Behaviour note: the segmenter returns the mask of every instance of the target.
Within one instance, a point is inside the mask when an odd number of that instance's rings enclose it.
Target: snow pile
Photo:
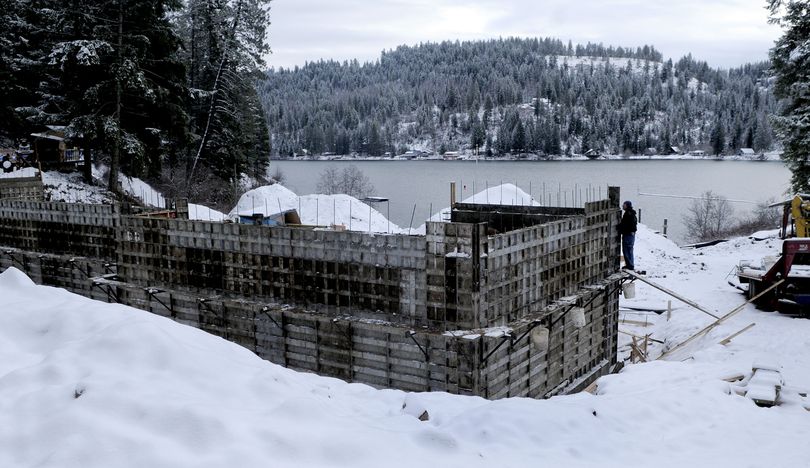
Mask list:
[[[189,213],[189,219],[194,220],[214,221],[221,222],[227,220],[227,215],[221,212],[203,205],[188,203]]]
[[[299,196],[280,184],[275,184],[256,188],[245,193],[227,216],[233,218],[257,214],[270,215],[289,210],[296,210],[301,219],[302,224],[320,226],[343,225],[350,230],[383,233],[407,233],[409,229],[403,229],[392,223],[381,213],[367,204],[353,197],[341,194],[333,195],[316,194]],[[386,203],[379,203],[377,208],[384,209]]]
[[[81,173],[76,172],[68,173],[63,173],[56,171],[47,171],[42,173],[42,179],[45,191],[46,199],[52,201],[73,203],[106,204],[112,203],[112,197],[104,185],[90,185],[85,182]]]
[[[508,183],[504,183],[481,191],[469,197],[462,200],[462,203],[492,204],[505,205],[534,206],[542,206],[532,196],[514,184]],[[451,210],[448,206],[430,217],[429,221],[450,221]],[[425,233],[425,226],[423,225],[418,228],[421,233]]]
[[[163,209],[167,207],[166,201],[162,194],[144,181],[136,177],[130,177],[120,173],[118,179],[122,190],[126,193],[135,198],[140,200],[144,205],[156,208]]]
[[[8,173],[0,171],[0,179],[9,179],[26,178],[37,177],[39,172],[36,168],[29,167],[25,167]]]
[[[384,233],[425,234],[425,225],[409,229],[400,227],[391,222],[375,208],[385,209],[385,201],[373,207],[353,197],[341,194],[335,195],[312,194],[300,196],[280,184],[275,184],[256,188],[245,193],[227,216],[232,219],[253,214],[274,214],[289,210],[296,210],[301,218],[301,222],[306,225],[329,226],[334,224],[346,226],[349,230]],[[541,206],[529,194],[513,184],[506,183],[479,192],[463,200],[464,203],[494,204],[531,206]],[[430,217],[430,221],[444,221],[450,219],[450,208],[448,207]]]
[[[687,254],[679,246],[669,239],[662,236],[656,233],[645,225],[639,223],[634,250],[634,254],[636,263],[643,265],[653,264],[658,265],[664,262],[668,262],[676,264]]]
[[[35,285],[13,267],[0,276],[0,466],[117,467],[289,467],[312,466],[393,467],[432,466],[465,467],[523,466],[530,460],[541,460],[548,466],[587,467],[654,466],[658,468],[687,466],[806,466],[806,442],[810,432],[807,411],[793,403],[766,410],[728,391],[731,387],[720,379],[726,372],[750,369],[752,351],[781,358],[787,384],[808,385],[810,323],[773,316],[762,322],[762,333],[748,332],[727,350],[707,350],[689,362],[658,362],[628,367],[623,373],[600,379],[599,395],[581,394],[548,400],[510,399],[495,401],[438,393],[407,393],[370,387],[288,370],[262,360],[235,344],[144,311],[90,300],[53,288]]]

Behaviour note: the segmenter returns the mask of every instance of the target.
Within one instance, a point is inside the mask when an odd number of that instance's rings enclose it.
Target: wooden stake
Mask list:
[[[730,343],[732,339],[736,338],[736,337],[750,329],[756,325],[755,323],[752,323],[735,333],[720,341],[719,344],[724,346]]]

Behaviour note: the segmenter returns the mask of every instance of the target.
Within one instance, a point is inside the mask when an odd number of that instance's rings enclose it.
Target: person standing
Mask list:
[[[621,235],[622,243],[622,250],[625,262],[624,269],[630,270],[634,270],[634,259],[633,252],[636,230],[637,232],[637,221],[636,212],[633,208],[631,201],[628,200],[623,203],[622,207],[624,211],[622,218],[618,227]]]

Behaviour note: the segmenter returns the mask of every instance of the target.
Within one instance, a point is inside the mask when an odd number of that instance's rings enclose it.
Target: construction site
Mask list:
[[[42,201],[41,181],[17,181],[0,190],[0,272],[14,266],[38,283],[62,288],[94,299],[130,305],[203,330],[243,346],[263,358],[283,366],[383,388],[475,395],[492,399],[521,396],[539,398],[578,391],[615,369],[617,358],[619,267],[619,241],[615,232],[619,217],[619,189],[611,186],[606,199],[571,208],[453,203],[449,221],[427,223],[425,235],[383,234],[299,226],[274,226],[189,220],[186,201],[177,199],[169,209],[156,213],[128,204],[77,204]]]

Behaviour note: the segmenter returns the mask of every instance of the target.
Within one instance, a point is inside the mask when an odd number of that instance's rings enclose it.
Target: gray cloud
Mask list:
[[[274,0],[272,4],[270,38],[273,54],[268,61],[269,65],[288,67],[323,58],[342,60],[355,58],[364,61],[377,59],[381,51],[403,44],[458,39],[483,39],[512,36],[530,37],[549,36],[576,42],[599,42],[620,46],[654,45],[668,57],[676,59],[688,53],[715,66],[730,67],[767,58],[767,52],[780,32],[777,26],[768,24],[764,1],[752,0],[415,0]]]

